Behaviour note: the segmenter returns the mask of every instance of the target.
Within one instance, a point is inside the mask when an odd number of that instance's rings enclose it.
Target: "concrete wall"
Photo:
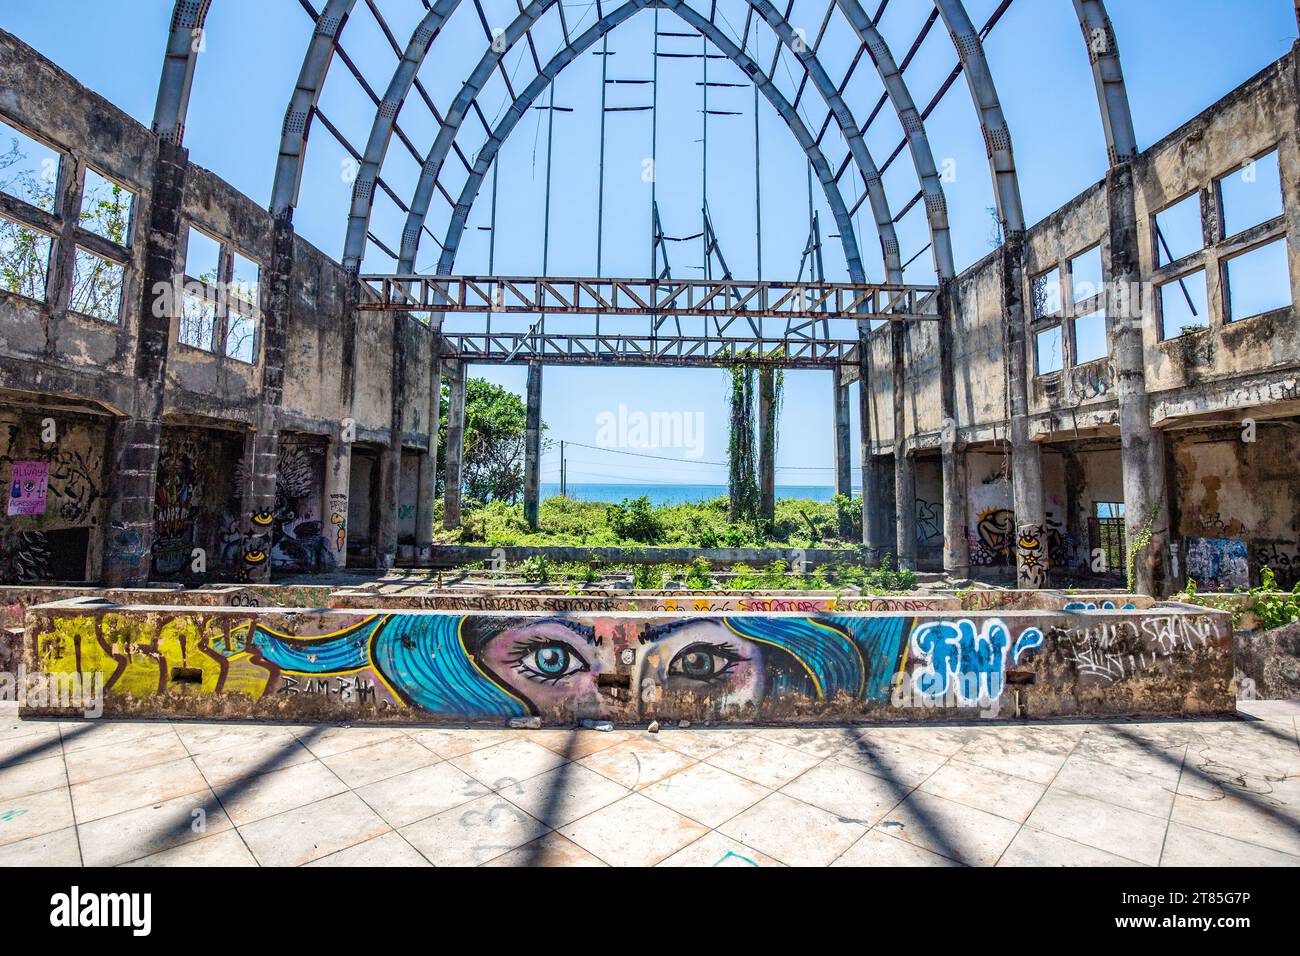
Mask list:
[[[1231,634],[1226,614],[1184,608],[1062,612],[968,612],[694,615],[649,612],[588,614],[407,612],[249,610],[104,606],[73,601],[33,608],[28,613],[24,648],[28,673],[105,681],[105,712],[157,716],[256,716],[297,720],[410,719],[500,720],[537,714],[557,723],[590,717],[633,722],[651,717],[775,721],[863,718],[875,720],[1071,714],[1200,714],[1230,711],[1235,704]],[[29,694],[26,714],[51,712]]]
[[[142,350],[142,317],[155,301],[143,289],[159,142],[151,132],[12,36],[0,30],[0,119],[58,152],[61,166],[54,213],[0,195],[0,213],[53,237],[51,294],[44,303],[0,290],[0,479],[9,481],[12,461],[48,461],[52,469],[52,514],[6,523],[0,542],[0,584],[40,579],[98,580],[108,544],[101,498],[109,492],[94,473],[111,461],[114,426],[132,420],[157,421],[135,369]],[[204,498],[175,499],[168,514],[141,523],[141,532],[163,542],[146,565],[165,578],[180,575],[181,543],[206,548],[207,577],[232,571],[225,551],[240,552],[248,533],[249,505],[244,443],[273,421],[286,431],[280,463],[293,465],[306,448],[314,455],[346,433],[375,447],[389,446],[396,424],[399,444],[423,453],[429,448],[431,332],[409,316],[357,312],[355,282],[338,264],[296,236],[291,237],[282,347],[269,348],[274,222],[270,214],[208,170],[185,163],[179,199],[180,232],[170,269],[184,275],[189,228],[194,227],[260,268],[257,345],[250,362],[180,342],[181,322],[173,315],[162,360],[162,432],[155,469],[159,495],[201,489]],[[283,573],[332,567],[333,551],[317,545],[325,508],[324,472],[317,461],[309,487],[276,478],[272,565]],[[73,249],[87,247],[124,267],[118,321],[89,318],[68,308]],[[82,180],[91,167],[135,194],[130,224],[122,245],[93,235],[79,225]],[[207,484],[203,488],[164,470],[177,442],[207,449],[199,463]],[[380,537],[367,500],[362,521],[349,521],[352,535],[362,543]],[[41,443],[39,424],[52,417],[60,435],[56,443]],[[84,554],[78,568],[65,560],[72,538]],[[268,355],[284,367],[282,395],[277,371],[268,376]],[[129,444],[144,454],[148,444],[130,438]],[[86,494],[85,509],[66,495]],[[85,473],[71,488],[73,469]],[[344,469],[336,491],[348,487]]]

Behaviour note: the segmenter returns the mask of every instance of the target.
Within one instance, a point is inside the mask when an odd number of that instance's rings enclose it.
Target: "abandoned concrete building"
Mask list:
[[[0,141],[20,143],[33,188],[0,192],[1,242],[24,249],[32,269],[0,278],[0,460],[11,492],[0,541],[0,583],[259,580],[344,567],[379,568],[432,562],[440,383],[451,382],[444,521],[457,522],[466,368],[477,361],[529,364],[530,433],[526,508],[535,519],[538,493],[535,432],[543,365],[589,361],[722,365],[742,347],[759,365],[829,369],[833,376],[837,491],[851,493],[850,441],[862,443],[863,542],[918,568],[1032,588],[1062,581],[1122,582],[1130,549],[1137,590],[1164,596],[1190,578],[1209,591],[1256,585],[1266,564],[1288,589],[1300,576],[1300,231],[1300,63],[1294,50],[1149,148],[1137,150],[1115,36],[1100,0],[1074,2],[1094,75],[1109,167],[1105,178],[1038,223],[1025,224],[1008,130],[978,32],[958,0],[937,0],[933,17],[951,34],[984,137],[1004,241],[985,258],[958,273],[947,238],[947,206],[923,119],[893,53],[856,0],[839,3],[905,128],[931,238],[934,285],[904,285],[890,202],[834,81],[774,6],[756,1],[748,9],[794,50],[812,95],[823,96],[865,184],[885,266],[885,284],[867,285],[850,218],[837,221],[850,281],[812,289],[839,319],[857,319],[858,338],[818,341],[815,332],[738,339],[650,337],[443,334],[444,312],[484,312],[506,284],[435,282],[411,274],[431,195],[446,191],[438,174],[496,59],[491,48],[443,123],[427,159],[393,277],[359,277],[371,206],[403,101],[454,2],[434,5],[405,46],[388,90],[375,91],[372,137],[360,148],[344,255],[337,261],[296,236],[293,217],[308,134],[327,131],[317,98],[329,72],[341,70],[352,0],[323,2],[287,110],[269,210],[188,160],[184,139],[189,83],[203,64],[192,48],[210,3],[177,2],[152,129],[142,125],[17,38],[0,30]],[[674,15],[748,72],[803,145],[835,212],[847,213],[834,171],[761,67],[685,0],[633,0],[564,43],[475,157],[439,258],[438,275],[454,276],[455,250],[495,149],[563,66],[643,7]],[[668,316],[676,306],[659,286],[587,279],[584,292]],[[776,284],[730,282],[731,315],[760,300],[766,317],[807,319]],[[528,279],[512,290],[535,312],[580,312],[579,299]],[[553,4],[531,3],[504,34],[514,45]],[[691,314],[709,316],[709,295],[687,282]],[[1263,274],[1290,276],[1286,295],[1261,294]],[[850,436],[851,385],[861,398],[860,435]]]

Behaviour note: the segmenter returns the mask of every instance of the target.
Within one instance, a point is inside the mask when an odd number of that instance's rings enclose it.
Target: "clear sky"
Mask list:
[[[1015,0],[985,44],[1010,127],[1027,218],[1032,224],[1104,176],[1106,155],[1090,69],[1071,0]],[[1293,0],[1112,0],[1107,4],[1117,34],[1140,147],[1153,143],[1287,51],[1297,35]],[[313,24],[298,0],[213,0],[204,51],[199,58],[185,133],[191,156],[264,205],[269,202],[280,129]],[[571,456],[569,480],[725,482],[724,460],[727,441],[726,374],[716,370],[549,367],[545,374],[543,413],[551,437],[596,445],[601,413],[675,411],[701,416],[702,444],[684,466],[581,449]],[[0,24],[147,125],[152,116],[172,0],[3,0]],[[547,271],[554,276],[595,274],[601,57],[588,53],[563,72],[555,84],[555,126]],[[756,275],[753,87],[709,86],[709,109],[740,115],[709,115],[708,204],[724,255],[735,277]],[[657,196],[666,233],[682,236],[700,231],[702,66],[700,58],[659,57]],[[959,270],[991,251],[993,195],[980,131],[964,80],[959,80],[926,122],[937,161],[954,173],[945,186]],[[651,140],[649,111],[607,112],[602,272],[640,277],[650,271],[649,186],[641,177]],[[548,114],[534,110],[521,122],[501,152],[494,270],[498,275],[542,273]],[[808,230],[807,162],[784,124],[764,100],[760,108],[763,277],[789,279],[797,275]],[[831,484],[831,384],[829,372],[789,372],[780,430],[779,484]],[[319,123],[313,128],[295,222],[300,235],[340,258],[350,195],[343,150]],[[487,45],[482,26],[469,0],[449,19],[419,77],[443,113]],[[320,101],[324,114],[360,149],[366,141],[375,109],[358,83],[336,59]],[[343,34],[344,47],[372,87],[382,94],[398,59],[362,0]],[[643,11],[608,35],[610,79],[648,79],[651,73],[654,13]],[[941,23],[927,37],[905,75],[916,102],[924,107],[957,60]],[[891,0],[879,28],[900,60],[932,9],[928,0]],[[484,186],[456,263],[458,273],[488,272],[489,190]],[[817,50],[835,82],[843,76],[857,47],[837,12]],[[865,57],[843,94],[862,122],[884,89]],[[917,191],[917,179],[905,150],[883,177],[896,215]],[[420,165],[394,140],[381,176],[408,199]],[[425,8],[416,0],[381,0],[377,4],[403,47]],[[399,120],[421,152],[431,145],[437,126],[425,105],[412,95]],[[878,164],[901,142],[901,127],[887,106],[864,137]],[[848,279],[826,200],[818,190],[813,203],[822,220],[827,278]],[[405,216],[381,193],[370,228],[388,247],[397,249]],[[922,251],[928,240],[920,203],[897,224],[904,260]],[[869,279],[882,279],[879,247],[865,205],[855,222]],[[825,2],[796,0],[790,20],[815,41],[826,10]],[[674,276],[701,276],[700,242],[671,245]],[[546,61],[563,43],[553,10],[534,29],[539,56]],[[648,85],[608,84],[609,106],[649,105]],[[718,0],[718,24],[734,40],[744,28],[743,0]],[[481,366],[472,371],[523,393],[524,369]],[[565,3],[567,25],[575,35],[594,22],[594,3]],[[495,77],[479,100],[490,121],[507,107],[504,85]],[[518,91],[534,73],[521,44],[505,58]],[[708,59],[710,83],[741,83],[747,78],[726,59]],[[815,132],[826,108],[810,88],[800,100],[800,112]],[[792,100],[798,85],[794,62],[787,57],[776,66],[776,84]],[[490,24],[504,26],[517,10],[513,0],[485,0]],[[699,53],[700,40],[661,35],[661,53]],[[765,70],[770,66],[774,37],[765,29],[749,42]],[[458,141],[471,158],[483,141],[481,126],[467,122]],[[933,262],[925,251],[906,272],[910,281],[932,282]],[[833,166],[847,153],[834,124],[823,144]],[[972,21],[982,26],[998,0],[966,0]],[[427,225],[440,238],[447,225],[448,206],[438,200]],[[395,264],[372,245],[364,267],[389,272]],[[660,33],[691,32],[673,13],[660,12]],[[449,162],[445,182],[454,196],[464,181],[464,170]],[[416,266],[432,272],[436,257],[426,236]],[[558,455],[544,457],[543,481],[558,478]],[[848,174],[841,180],[850,206],[862,189]],[[687,459],[687,449],[655,452]]]

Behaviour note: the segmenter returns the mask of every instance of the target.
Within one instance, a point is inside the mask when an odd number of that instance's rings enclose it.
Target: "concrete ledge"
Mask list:
[[[512,613],[358,610],[306,610],[120,606],[84,598],[29,608],[24,639],[27,670],[23,714],[73,714],[87,710],[87,701],[50,695],[102,682],[105,712],[154,717],[253,717],[301,721],[500,720],[536,715],[553,724],[591,718],[627,722],[656,718],[750,722],[877,721],[1089,714],[1181,715],[1231,712],[1235,704],[1232,637],[1227,614],[1182,606],[1156,606],[1147,610],[683,614],[678,612]]]
[[[487,546],[434,544],[429,559],[412,562],[398,562],[401,567],[453,567],[496,559],[517,563],[531,557],[543,557],[550,563],[620,563],[637,564],[670,563],[687,564],[702,557],[716,567],[736,564],[765,565],[775,562],[804,561],[811,567],[860,561],[860,553],[850,549],[744,548],[636,547],[597,547],[575,546],[494,548]]]

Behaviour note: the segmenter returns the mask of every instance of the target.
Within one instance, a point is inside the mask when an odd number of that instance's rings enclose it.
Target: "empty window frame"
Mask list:
[[[206,351],[213,351],[216,334],[217,313],[215,303],[206,297],[191,292],[188,287],[183,294],[178,337],[181,344]]]
[[[1292,301],[1286,241],[1284,237],[1225,260],[1222,265],[1225,304],[1224,313],[1229,322],[1288,307]]]
[[[85,173],[80,214],[80,226],[84,229],[124,246],[128,244],[135,197],[133,192],[100,174],[92,168],[87,168]]]
[[[190,225],[187,232],[187,240],[184,270],[186,277],[214,285],[220,281],[221,242]]]
[[[1031,299],[1034,318],[1047,318],[1059,314],[1062,307],[1062,298],[1059,268],[1053,268],[1033,277],[1031,281]]]
[[[58,152],[4,122],[0,122],[0,190],[16,198],[53,214],[61,162],[61,157]]]
[[[125,270],[123,266],[82,248],[78,247],[75,252],[73,281],[69,304],[69,309],[80,314],[112,323],[120,321]]]
[[[1074,349],[1074,364],[1078,365],[1104,358],[1109,355],[1105,314],[1104,310],[1097,310],[1073,319]]]
[[[51,251],[54,238],[0,215],[0,289],[38,301],[45,301]]]
[[[1228,173],[1216,181],[1221,225],[1221,238],[1232,237],[1252,227],[1281,215],[1283,211],[1283,203],[1277,151],[1273,150]]]
[[[1205,270],[1198,270],[1157,286],[1157,299],[1159,306],[1160,336],[1162,341],[1208,328],[1208,301]]]
[[[1201,211],[1200,193],[1193,193],[1155,213],[1152,224],[1152,235],[1155,266],[1161,267],[1198,251],[1204,247],[1204,235]]]
[[[1057,325],[1037,332],[1035,336],[1036,362],[1036,374],[1041,376],[1061,371],[1063,364],[1061,333],[1061,326]]]
[[[1103,292],[1103,276],[1101,246],[1097,245],[1069,259],[1069,269],[1071,280],[1072,302],[1078,303],[1090,300]]]

